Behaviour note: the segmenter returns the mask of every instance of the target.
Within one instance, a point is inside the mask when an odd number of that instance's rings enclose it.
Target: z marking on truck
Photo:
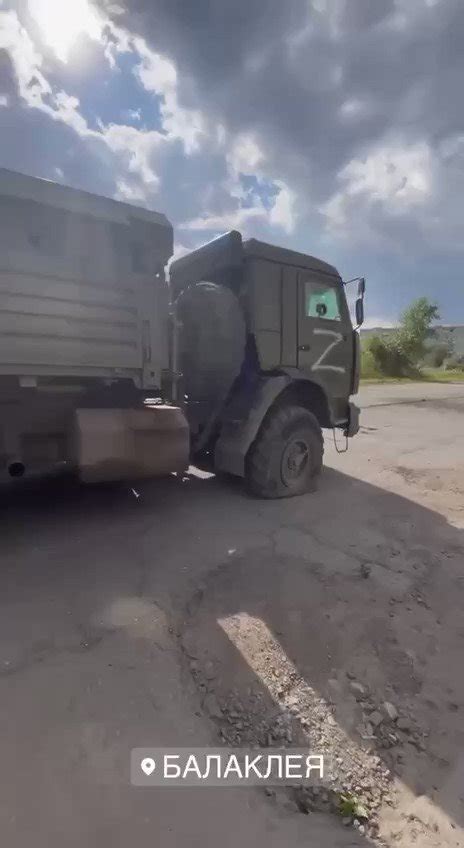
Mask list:
[[[329,370],[341,373],[345,373],[345,367],[333,365],[323,364],[324,361],[332,349],[334,349],[343,339],[343,335],[334,331],[316,328],[312,331],[316,335],[324,335],[332,337],[334,340],[330,342],[327,348],[312,366],[312,371],[323,370]]]

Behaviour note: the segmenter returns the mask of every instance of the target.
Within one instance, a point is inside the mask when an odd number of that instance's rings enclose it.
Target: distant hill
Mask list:
[[[464,355],[464,325],[437,325],[431,329],[429,339],[431,343],[436,343],[445,342],[451,344],[456,355]],[[365,339],[373,335],[388,335],[396,328],[390,328],[381,327],[377,328],[361,329],[361,337]]]

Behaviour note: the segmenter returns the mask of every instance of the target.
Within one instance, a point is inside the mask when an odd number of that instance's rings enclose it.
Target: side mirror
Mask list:
[[[365,292],[365,278],[360,278],[358,285],[358,297],[362,298],[364,296]]]
[[[355,310],[357,326],[359,327],[363,324],[364,320],[364,305],[362,297],[358,297],[355,303]]]

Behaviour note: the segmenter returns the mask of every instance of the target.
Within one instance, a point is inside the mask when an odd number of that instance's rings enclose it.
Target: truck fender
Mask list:
[[[256,438],[262,423],[270,408],[289,387],[294,386],[297,398],[293,397],[293,403],[298,400],[298,394],[303,394],[305,386],[315,388],[315,384],[302,377],[298,378],[283,373],[276,375],[259,377],[251,390],[241,390],[235,394],[228,406],[222,420],[220,435],[215,446],[214,463],[217,470],[243,477],[245,476],[246,457],[249,449]],[[311,407],[302,400],[301,405]],[[324,426],[331,426],[329,421]]]

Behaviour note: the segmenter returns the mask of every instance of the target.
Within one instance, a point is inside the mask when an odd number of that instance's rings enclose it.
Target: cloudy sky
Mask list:
[[[166,212],[175,227],[178,254],[234,227],[253,236],[311,253],[336,264],[344,278],[366,274],[368,285],[367,309],[370,324],[391,323],[412,298],[424,293],[439,302],[444,323],[464,323],[464,0],[241,0],[59,0],[0,0],[0,165]]]

